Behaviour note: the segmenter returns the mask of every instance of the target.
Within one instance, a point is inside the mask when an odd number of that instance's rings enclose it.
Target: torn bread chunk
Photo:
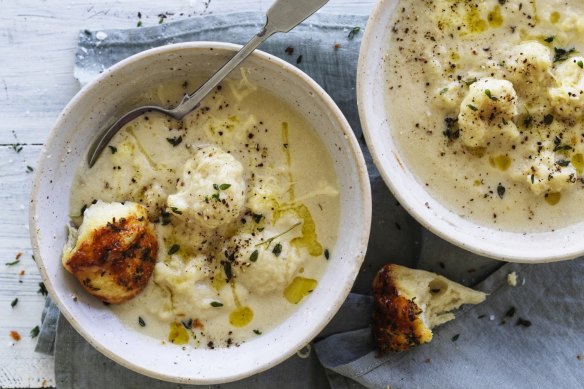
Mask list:
[[[432,340],[432,328],[440,325],[455,318],[452,311],[464,304],[477,304],[485,300],[486,294],[463,286],[437,274],[421,270],[416,270],[392,264],[387,264],[377,274],[373,283],[374,304],[373,321],[373,335],[379,351],[383,353],[389,351],[403,351],[417,345],[427,343]]]
[[[115,304],[124,302],[136,296],[146,285],[153,272],[158,252],[158,244],[153,225],[148,219],[146,207],[135,203],[107,203],[99,201],[85,210],[83,221],[78,230],[70,228],[68,241],[63,251],[62,262],[65,269],[72,273],[88,292],[105,302]]]

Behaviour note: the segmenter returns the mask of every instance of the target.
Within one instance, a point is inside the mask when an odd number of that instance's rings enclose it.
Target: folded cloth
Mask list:
[[[349,331],[330,336],[316,343],[315,348],[321,363],[327,368],[339,374],[330,382],[334,388],[354,388],[354,380],[369,388],[540,388],[584,388],[584,291],[580,280],[584,270],[584,259],[559,263],[538,265],[506,264],[475,288],[491,294],[481,305],[464,307],[454,320],[436,329],[431,343],[400,353],[390,353],[380,358],[374,350],[369,329]],[[515,288],[508,284],[507,276],[515,270],[519,282]],[[350,377],[353,381],[347,381],[345,377]]]
[[[214,387],[237,388],[289,388],[321,388],[330,385],[334,388],[390,387],[464,387],[476,376],[477,387],[490,387],[492,371],[482,372],[473,361],[478,361],[491,368],[504,355],[507,360],[503,369],[492,382],[502,383],[512,365],[521,372],[533,362],[529,353],[533,353],[542,365],[556,368],[556,364],[563,362],[561,383],[569,383],[568,376],[583,379],[582,375],[564,374],[565,369],[572,368],[578,351],[566,346],[568,341],[545,333],[544,348],[522,337],[523,348],[513,348],[515,337],[551,329],[552,321],[543,318],[568,317],[561,304],[542,311],[527,309],[524,301],[515,300],[515,293],[521,292],[524,299],[532,302],[543,298],[542,292],[553,285],[555,267],[577,266],[580,262],[542,266],[548,274],[539,276],[540,284],[531,284],[530,275],[525,286],[511,288],[503,283],[507,272],[517,268],[520,277],[541,268],[507,264],[480,287],[493,293],[485,303],[462,314],[460,318],[437,330],[433,343],[405,353],[376,358],[368,329],[372,300],[369,296],[373,275],[385,263],[390,262],[433,270],[467,285],[473,285],[500,267],[501,263],[472,254],[443,241],[422,228],[403,210],[382,181],[365,146],[357,114],[355,90],[355,76],[361,33],[347,37],[354,26],[364,28],[367,19],[362,16],[316,14],[289,34],[273,36],[259,48],[296,65],[318,82],[333,98],[346,116],[359,140],[367,162],[372,187],[373,213],[371,236],[365,261],[351,294],[334,319],[319,336],[314,346],[318,352],[304,352],[268,371],[238,382]],[[170,43],[207,40],[243,43],[256,32],[265,17],[258,13],[238,13],[200,17],[149,28],[123,30],[81,31],[74,75],[84,84],[94,78],[100,71],[133,54],[154,47]],[[57,308],[53,305],[48,307],[39,338],[37,351],[50,353],[54,343],[56,380],[59,388],[133,388],[137,387],[174,388],[178,385],[155,380],[130,371],[99,354],[61,316],[56,327]],[[558,359],[547,364],[545,351],[557,349],[572,359]],[[565,283],[575,288],[577,270],[560,270]],[[554,295],[561,302],[572,301],[574,290],[567,288]],[[514,303],[517,314],[500,327],[499,321]],[[532,321],[533,327],[514,326],[519,314]],[[571,313],[582,317],[584,308],[579,304]],[[527,382],[542,378],[543,372],[534,372]],[[570,327],[567,339],[577,333],[575,327]],[[515,379],[513,387],[528,387]],[[451,341],[453,334],[461,334],[456,342]],[[516,363],[508,360],[511,355],[518,357]],[[548,321],[551,327],[538,327]],[[502,285],[499,290],[490,285]],[[457,369],[467,372],[454,374]],[[490,366],[484,359],[492,359]],[[465,367],[477,369],[468,372]]]

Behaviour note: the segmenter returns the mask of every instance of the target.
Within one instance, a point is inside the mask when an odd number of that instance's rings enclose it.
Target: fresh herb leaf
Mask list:
[[[491,92],[488,88],[486,91],[485,89],[485,95],[486,93],[487,97],[493,101],[498,101],[498,98],[494,96],[492,96]]]
[[[211,306],[217,308],[217,307],[221,307],[224,305],[220,302],[214,301],[210,303]]]
[[[520,326],[529,327],[532,325],[531,321],[522,318],[518,318],[517,323],[516,321],[516,326]]]
[[[8,266],[13,266],[19,263],[20,261],[21,260],[17,259],[11,262],[6,263],[5,265]]]
[[[506,313],[505,316],[510,318],[514,316],[516,312],[516,308],[512,306]]]
[[[569,55],[576,53],[576,52],[575,48],[567,49],[559,48],[555,47],[554,49],[555,53],[553,62],[562,62],[566,60],[571,56]]]
[[[476,112],[478,109],[477,107],[471,104],[466,105],[469,106],[467,107],[471,109],[471,110]]]
[[[442,95],[447,92],[448,92],[449,88],[443,88],[440,92],[439,94]]]
[[[350,31],[347,37],[351,40],[352,39],[360,32],[361,28],[357,26],[358,27],[353,27]]]
[[[453,141],[459,138],[460,136],[460,131],[458,127],[458,118],[446,117],[445,120],[446,129],[443,133],[443,135],[447,137],[449,141]]]
[[[506,189],[500,182],[497,187],[497,193],[500,198],[503,199],[504,195],[505,195]]]
[[[464,83],[468,86],[472,85],[473,84],[478,81],[476,77],[475,78],[467,80],[464,81]]]
[[[211,195],[211,198],[216,201],[220,201],[220,195],[219,193],[215,193]]]
[[[38,325],[31,329],[30,333],[30,337],[34,339],[35,338],[39,335],[40,331],[40,329]]]
[[[27,170],[27,173],[29,173],[34,171],[33,167],[32,167],[28,165],[26,166]]]
[[[136,27],[142,27],[142,21],[140,21],[142,20],[138,21]]]
[[[11,144],[10,146],[16,153],[20,153],[22,151],[23,147],[18,143],[14,144]]]
[[[213,189],[218,191],[219,189],[219,185],[217,184],[213,184]]]
[[[11,307],[14,308],[18,303],[19,299],[17,298],[15,298],[11,303]]]
[[[287,230],[282,233],[279,234],[255,245],[255,247],[259,247],[263,245],[266,245],[266,250],[276,238],[280,237],[289,232],[301,224],[301,222],[298,222],[292,226]]]
[[[253,332],[258,335],[261,335],[262,333],[263,332],[257,329],[254,329]]]
[[[172,255],[176,253],[180,250],[180,245],[176,244],[173,244],[168,251],[168,255]]]
[[[567,167],[570,163],[570,161],[566,160],[560,160],[556,161],[556,164],[562,167]]]
[[[37,292],[44,296],[47,296],[48,294],[48,290],[46,288],[45,284],[42,282],[41,282],[37,285],[39,285],[39,290]]]
[[[259,254],[258,250],[254,250],[250,256],[249,260],[252,262],[256,262],[259,256]]]
[[[219,186],[219,190],[226,190],[231,187],[231,184],[224,183]]]
[[[115,154],[117,152],[117,148],[113,146],[109,145],[108,147],[111,151],[112,154]]]
[[[146,325],[146,324],[144,320],[140,315],[138,318],[138,322],[141,327],[145,327]]]
[[[554,41],[555,37],[553,36],[548,36],[550,37],[546,37],[544,40],[545,42],[550,43]]]
[[[181,215],[182,215],[182,211],[179,210],[179,209],[175,207],[171,207],[171,211],[176,214]]]
[[[535,180],[534,174],[532,174],[530,178],[531,179],[531,183],[534,184],[534,180]]]
[[[233,276],[231,262],[227,261],[223,261],[222,263],[224,271],[226,278],[226,282],[230,282]]]
[[[272,251],[273,254],[278,258],[282,251],[282,245],[279,243],[277,243],[274,247]]]
[[[178,146],[182,141],[182,136],[177,136],[179,137],[171,138],[166,138],[167,141],[174,147]]]

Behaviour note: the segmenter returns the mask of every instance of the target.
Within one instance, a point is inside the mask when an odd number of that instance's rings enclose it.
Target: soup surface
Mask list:
[[[584,169],[584,3],[580,1],[468,0],[401,0],[395,11],[385,64],[387,84],[386,106],[392,119],[392,134],[408,166],[431,194],[454,212],[477,223],[506,231],[531,232],[555,230],[584,219],[584,209],[578,205],[584,200],[583,176]]]
[[[81,166],[72,187],[71,218],[78,227],[85,212],[93,204],[135,202],[145,207],[150,221],[154,223],[159,248],[154,273],[144,290],[135,298],[111,308],[120,319],[136,330],[168,342],[210,348],[235,346],[248,339],[262,335],[291,315],[300,302],[316,288],[336,238],[338,222],[339,202],[337,178],[327,151],[303,117],[284,102],[249,82],[242,71],[241,81],[227,81],[204,100],[202,107],[179,122],[157,113],[145,114],[124,127],[92,168]],[[163,85],[153,93],[152,100],[176,103],[195,82],[180,82],[175,85]]]

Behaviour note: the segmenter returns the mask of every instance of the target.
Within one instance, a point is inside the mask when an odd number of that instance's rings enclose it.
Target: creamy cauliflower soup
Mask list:
[[[395,11],[385,68],[387,83],[387,105],[392,122],[393,135],[408,166],[430,193],[457,214],[483,225],[509,231],[526,232],[551,231],[584,219],[584,208],[579,206],[584,199],[584,1],[470,0],[408,0],[400,1]]]
[[[119,318],[138,331],[171,343],[206,348],[229,347],[261,335],[283,321],[317,287],[336,239],[339,207],[338,185],[333,166],[314,129],[287,104],[248,81],[244,71],[241,81],[226,81],[203,101],[202,107],[179,122],[157,113],[147,113],[125,126],[116,136],[93,167],[81,166],[72,186],[71,215],[73,223],[70,240],[64,252],[64,262],[80,251],[82,236],[87,236],[88,225],[98,219],[110,234],[121,231],[134,238],[141,231],[153,231],[158,247],[157,255],[152,260],[152,275],[138,294],[135,287],[129,294],[137,296],[110,307]],[[75,274],[86,289],[99,297],[109,270],[101,270],[90,276]],[[159,99],[178,102],[185,91],[182,80],[175,85],[161,85]],[[143,240],[129,246],[147,261],[156,244]],[[127,223],[144,223],[139,230],[131,230],[119,222]],[[126,286],[128,277],[115,282]],[[137,274],[144,274],[144,267],[137,266]],[[116,297],[108,295],[109,301],[120,302]]]

